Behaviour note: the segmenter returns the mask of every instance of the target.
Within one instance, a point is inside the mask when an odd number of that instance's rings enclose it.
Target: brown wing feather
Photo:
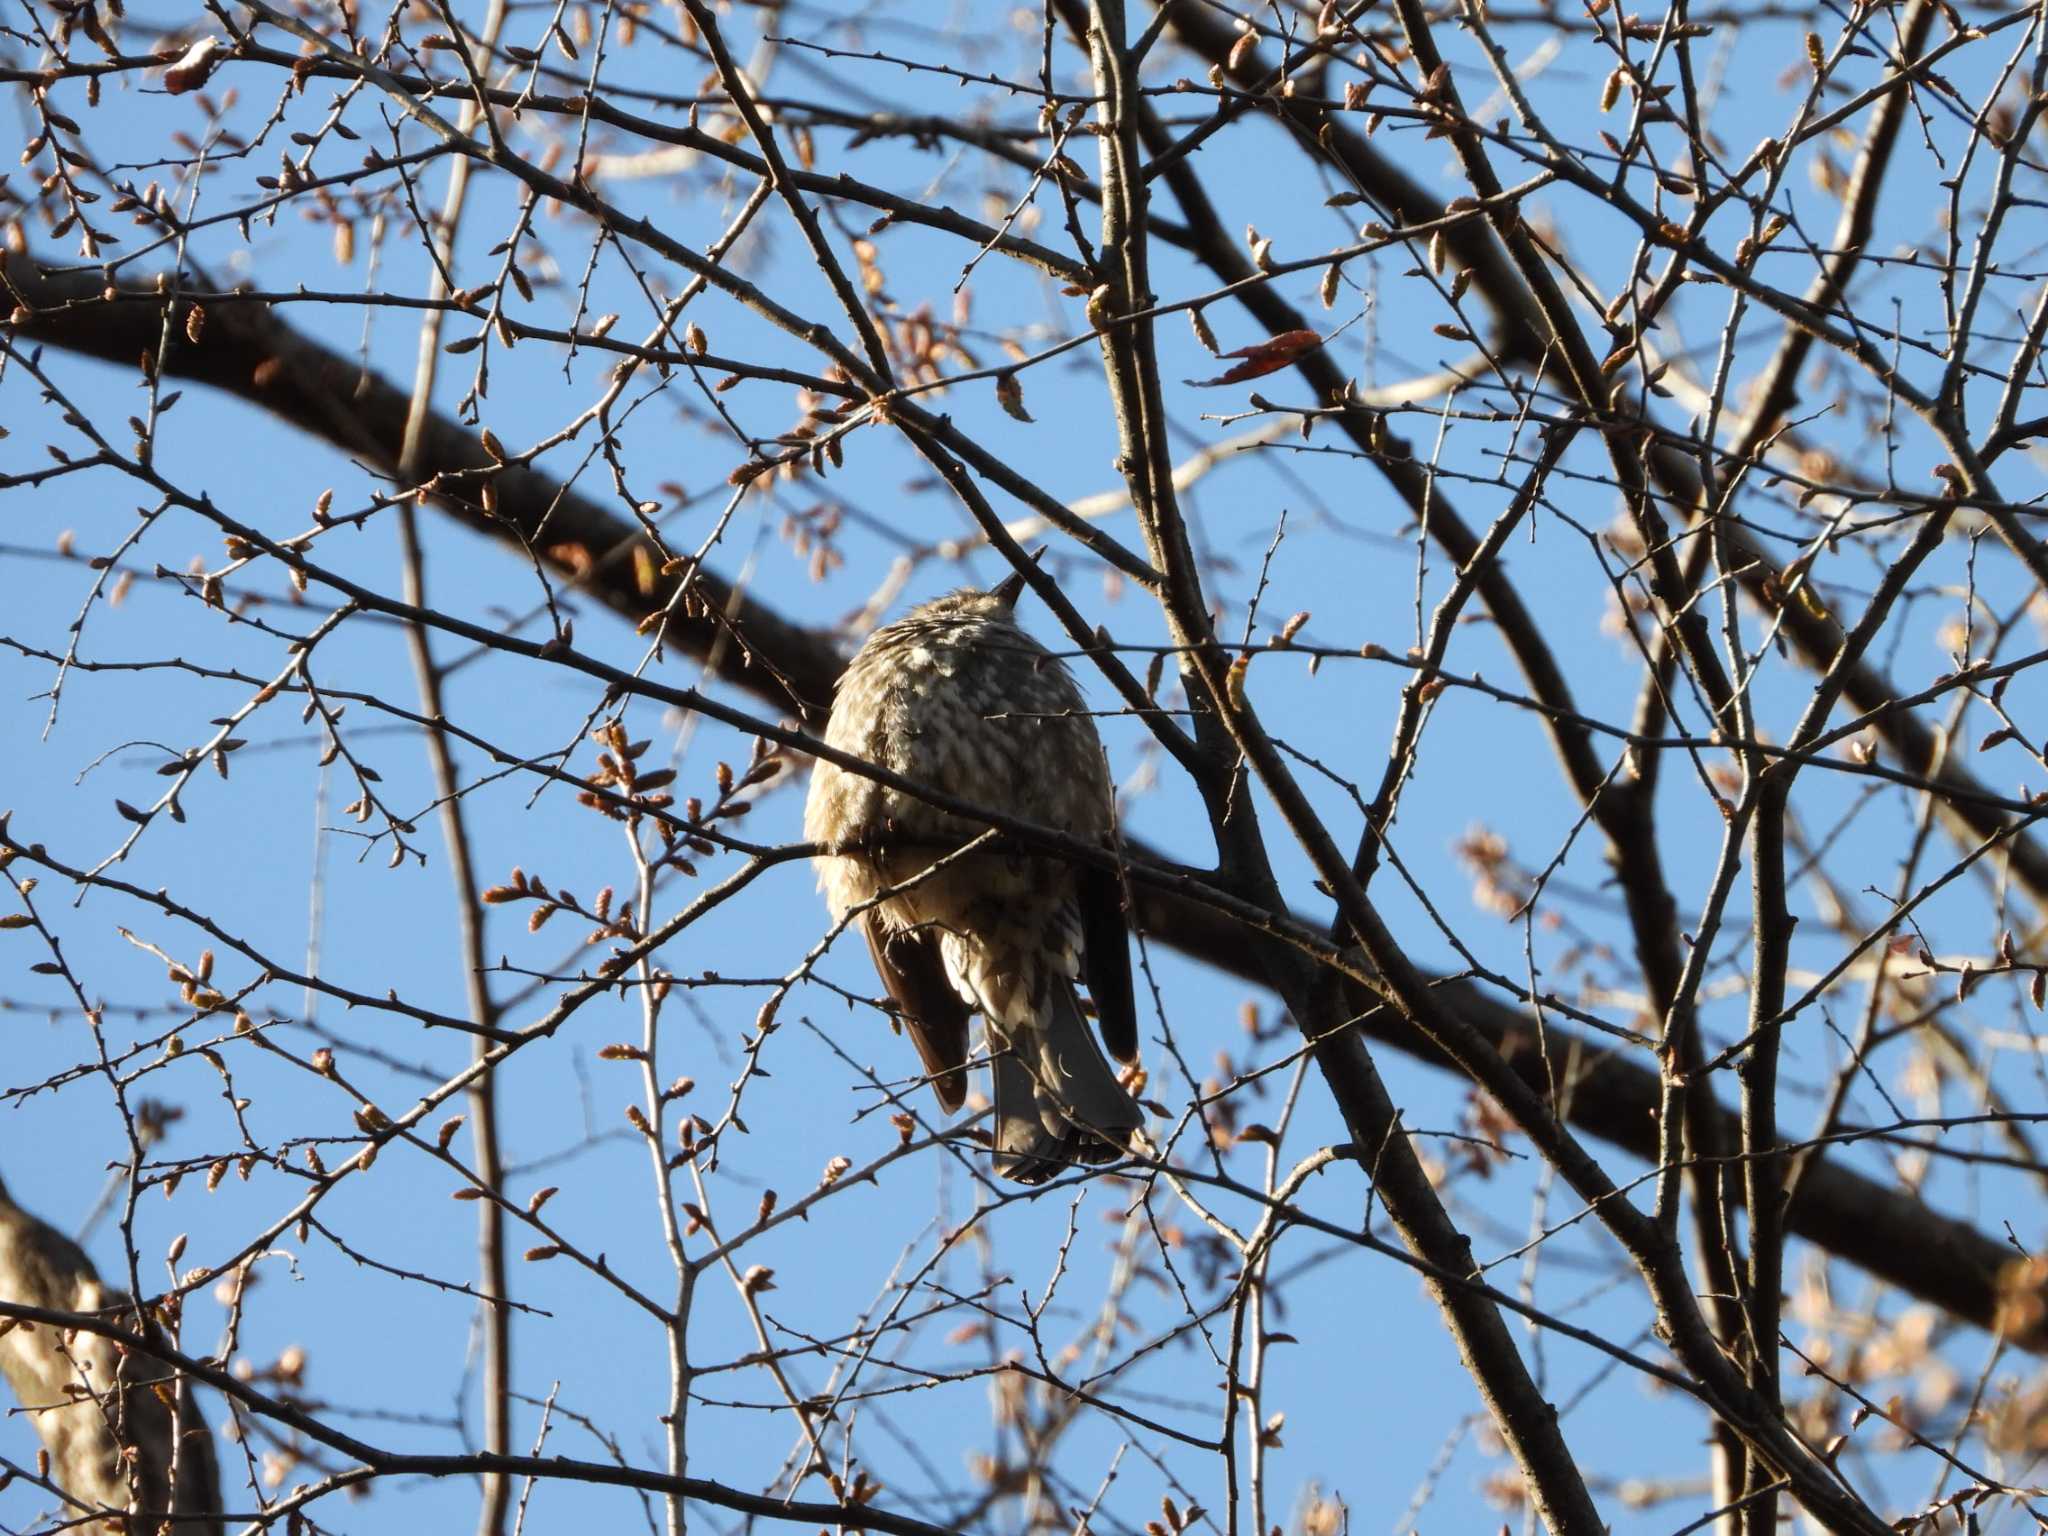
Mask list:
[[[885,933],[871,909],[860,923],[878,973],[891,998],[896,1002],[942,1107],[949,1112],[958,1110],[964,1102],[969,1044],[969,1010],[948,984],[935,936],[920,932]]]
[[[1104,1044],[1115,1059],[1128,1063],[1138,1056],[1137,1024],[1121,882],[1114,872],[1091,868],[1080,871],[1078,892],[1083,926],[1084,970]]]

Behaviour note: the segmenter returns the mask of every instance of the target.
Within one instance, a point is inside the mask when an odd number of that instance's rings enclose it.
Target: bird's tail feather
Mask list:
[[[1124,1154],[1145,1117],[1121,1085],[1083,1017],[1071,982],[1056,976],[1048,988],[1048,1000],[1027,1025],[1008,1026],[990,1019],[990,1048],[993,1055],[996,1173],[1023,1184],[1043,1183],[1073,1162],[1107,1163]]]

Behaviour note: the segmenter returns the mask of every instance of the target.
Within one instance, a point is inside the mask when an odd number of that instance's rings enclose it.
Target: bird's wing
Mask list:
[[[1121,880],[1114,872],[1090,867],[1079,870],[1078,895],[1083,927],[1084,971],[1104,1043],[1113,1057],[1128,1064],[1138,1056],[1137,1024]]]
[[[928,931],[886,932],[875,910],[869,909],[861,923],[877,971],[890,997],[897,1003],[941,1106],[951,1113],[964,1103],[969,1042],[968,1006],[953,992],[945,973],[936,935]]]

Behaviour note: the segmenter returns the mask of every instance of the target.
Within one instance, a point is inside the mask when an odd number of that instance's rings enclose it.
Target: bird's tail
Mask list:
[[[989,1043],[993,1059],[996,1173],[1016,1182],[1035,1185],[1046,1181],[1072,1163],[1106,1164],[1127,1152],[1133,1133],[1144,1124],[1143,1112],[1119,1082],[1081,1013],[1073,984],[1055,975],[1047,988],[1048,998],[1027,1023],[1010,1025],[988,1017]]]

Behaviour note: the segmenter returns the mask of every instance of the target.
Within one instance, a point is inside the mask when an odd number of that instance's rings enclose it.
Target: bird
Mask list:
[[[1127,1064],[1137,1058],[1137,1028],[1121,882],[1115,871],[1013,847],[972,853],[931,869],[988,828],[820,757],[815,760],[804,816],[820,886],[835,921],[857,925],[942,1108],[955,1112],[965,1103],[970,1013],[980,1012],[993,1076],[994,1170],[1020,1185],[1039,1185],[1072,1165],[1110,1163],[1128,1151],[1145,1118],[1086,1024],[1076,986],[1086,981],[1108,1052]],[[944,795],[1092,841],[1112,830],[1115,798],[1097,731],[1070,671],[1018,625],[1015,609],[1025,578],[1015,573],[988,590],[962,589],[927,602],[870,635],[840,677],[823,737],[828,745]]]

